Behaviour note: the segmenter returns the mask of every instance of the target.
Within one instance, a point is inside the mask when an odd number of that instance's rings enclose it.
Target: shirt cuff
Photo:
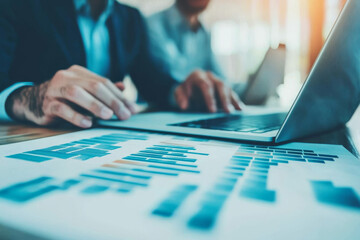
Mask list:
[[[12,120],[7,113],[6,110],[5,106],[7,98],[9,97],[11,93],[20,88],[26,86],[33,86],[34,84],[35,83],[27,82],[19,82],[21,83],[16,83],[6,89],[0,93],[0,120],[3,121],[10,121]]]
[[[178,84],[174,84],[174,87],[173,85],[170,91],[169,100],[170,107],[174,108],[178,108],[178,106],[177,102],[175,98],[175,92],[176,88],[180,85],[180,83]]]

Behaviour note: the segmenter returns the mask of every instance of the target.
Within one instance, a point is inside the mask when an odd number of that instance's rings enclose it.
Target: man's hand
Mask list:
[[[56,73],[52,79],[37,86],[29,87],[24,88],[12,94],[8,101],[10,113],[14,118],[21,120],[28,120],[40,125],[49,125],[54,123],[57,119],[62,119],[82,128],[87,128],[92,126],[92,117],[86,115],[92,115],[106,120],[111,118],[114,113],[119,119],[123,120],[128,119],[131,115],[136,113],[135,104],[130,102],[124,98],[121,89],[124,85],[120,84],[116,85],[109,80],[99,76],[80,66],[75,65],[66,70],[61,70]],[[86,110],[89,114],[84,114],[80,109]]]
[[[175,89],[175,98],[178,105],[182,110],[186,110],[190,108],[198,110],[204,110],[204,105],[208,111],[213,113],[217,111],[218,107],[221,107],[225,112],[229,113],[235,110],[241,110],[243,105],[236,94],[219,79],[215,75],[210,72],[206,72],[198,70],[190,74],[188,78],[180,85]]]

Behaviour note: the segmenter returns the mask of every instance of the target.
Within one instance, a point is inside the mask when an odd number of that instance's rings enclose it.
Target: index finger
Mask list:
[[[198,78],[195,82],[195,83],[200,89],[202,93],[207,107],[209,111],[213,113],[217,111],[215,95],[214,91],[214,87],[212,83],[209,79],[205,78]]]
[[[213,82],[217,92],[222,107],[225,112],[230,113],[233,109],[233,108],[230,102],[231,102],[228,89],[226,85],[219,79],[212,74],[213,73],[208,73],[208,75],[209,79]]]

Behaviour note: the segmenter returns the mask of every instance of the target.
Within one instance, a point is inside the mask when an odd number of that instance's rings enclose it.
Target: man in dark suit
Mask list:
[[[121,120],[127,119],[136,112],[134,104],[125,99],[121,90],[123,86],[121,82],[125,75],[129,74],[143,97],[148,101],[163,106],[176,105],[185,110],[195,101],[194,92],[199,91],[208,110],[215,113],[218,103],[228,113],[233,107],[240,109],[239,103],[228,88],[221,82],[197,71],[190,75],[186,81],[179,85],[170,76],[169,72],[160,61],[154,59],[150,54],[147,37],[147,33],[143,19],[138,11],[112,0],[0,0],[0,118],[30,121],[40,125],[48,125],[62,119],[80,127],[86,128],[92,125],[91,115],[107,120],[114,114]],[[87,110],[88,114],[80,110]]]

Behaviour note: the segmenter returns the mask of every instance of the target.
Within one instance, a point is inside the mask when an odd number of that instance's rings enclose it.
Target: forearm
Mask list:
[[[28,120],[33,121],[44,116],[44,113],[42,108],[42,104],[44,101],[45,95],[49,82],[45,82],[41,84],[36,86],[22,87],[13,92],[9,97],[6,102],[6,107],[7,111],[11,118],[17,120],[26,121]]]

